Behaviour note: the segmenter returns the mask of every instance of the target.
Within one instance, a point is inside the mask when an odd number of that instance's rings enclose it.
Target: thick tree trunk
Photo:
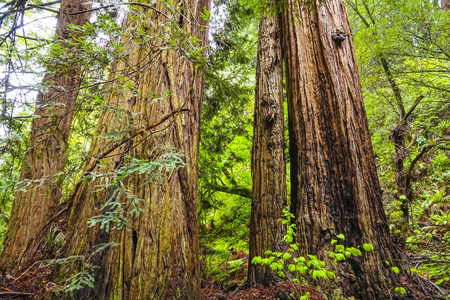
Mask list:
[[[283,20],[284,45],[287,70],[291,169],[291,210],[296,217],[297,239],[304,254],[316,254],[325,259],[327,252],[335,249],[329,243],[339,234],[345,234],[345,246],[357,246],[367,242],[375,247],[375,251],[364,253],[362,258],[348,258],[342,266],[347,270],[337,274],[341,281],[335,288],[340,288],[346,296],[354,296],[358,299],[388,299],[388,291],[396,282],[395,276],[384,262],[394,260],[387,220],[383,208],[381,194],[364,106],[353,44],[344,3],[342,0],[328,1],[292,1]]]
[[[284,153],[285,146],[284,133],[283,84],[283,61],[281,55],[281,30],[280,15],[270,16],[263,16],[260,22],[257,63],[254,121],[254,131],[252,157],[252,175],[253,179],[252,208],[250,224],[250,251],[249,262],[256,256],[264,256],[264,252],[268,250],[275,251],[280,251],[280,242],[285,234],[280,219],[283,215],[283,209],[286,205],[286,169]],[[248,281],[250,285],[260,284],[269,285],[273,278],[273,272],[269,266],[249,264],[248,273]]]
[[[36,103],[36,117],[32,123],[30,139],[28,143],[29,149],[25,155],[20,178],[27,191],[17,191],[11,213],[8,231],[4,243],[4,249],[0,261],[0,265],[5,269],[10,271],[10,267],[18,267],[28,244],[49,218],[52,206],[59,204],[61,193],[61,184],[56,181],[55,174],[64,171],[66,159],[67,142],[69,135],[79,86],[82,80],[81,75],[81,65],[67,61],[65,67],[48,68],[49,75],[44,76],[43,83],[49,86],[49,91],[44,94],[39,94]],[[71,57],[68,53],[79,53],[80,49],[76,46],[69,45],[66,39],[72,39],[71,34],[76,38],[76,33],[70,31],[69,24],[81,26],[89,21],[90,13],[72,15],[70,13],[89,10],[92,6],[84,0],[71,0],[69,1],[62,1],[58,18],[57,31],[58,38],[57,43],[66,48],[67,57]]]
[[[63,256],[82,255],[86,263],[97,268],[91,269],[95,282],[95,288],[86,287],[74,293],[77,299],[200,299],[199,240],[198,235],[197,197],[199,133],[204,80],[197,68],[188,57],[201,61],[203,53],[188,48],[199,41],[199,47],[205,47],[207,39],[206,21],[199,17],[204,8],[209,9],[209,0],[190,0],[176,3],[172,9],[168,9],[168,3],[158,2],[150,9],[150,3],[142,1],[132,7],[127,20],[126,50],[129,54],[114,62],[110,79],[121,78],[105,98],[112,108],[102,113],[99,119],[97,131],[98,136],[91,145],[91,151],[94,155],[85,170],[95,173],[106,173],[103,178],[80,183],[74,193],[65,245],[62,250]],[[152,180],[151,173],[133,173],[123,178],[118,178],[117,171],[128,164],[132,158],[153,161],[162,160],[165,154],[175,151],[183,154],[184,167],[177,169],[168,166],[158,171]],[[124,136],[121,146],[115,148],[110,146],[121,144],[102,137],[106,134],[126,130],[126,124],[138,129],[163,119],[169,115],[173,115],[164,123],[142,135],[133,134]],[[118,206],[123,209],[115,216],[127,218],[127,230],[112,227],[120,224],[108,223],[110,231],[97,225],[88,228],[87,222],[92,217],[117,213]],[[110,246],[97,253],[92,252],[104,243],[120,243],[116,247]],[[137,205],[141,212],[132,211],[135,197],[142,199]],[[123,89],[123,81],[133,86],[133,90]],[[102,162],[103,167],[90,167],[97,162],[95,157]],[[119,183],[101,186],[109,180]],[[64,273],[62,269],[59,275],[66,277],[70,272]],[[109,200],[109,205],[102,207]]]

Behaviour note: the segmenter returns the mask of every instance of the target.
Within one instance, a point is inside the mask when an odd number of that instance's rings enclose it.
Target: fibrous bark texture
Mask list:
[[[354,296],[358,299],[386,299],[389,290],[395,282],[394,274],[384,262],[393,260],[388,224],[382,204],[381,194],[364,106],[352,39],[348,22],[344,1],[295,1],[291,0],[283,20],[283,26],[289,118],[291,171],[291,211],[296,216],[297,239],[304,254],[315,254],[325,259],[328,251],[334,250],[329,242],[339,234],[345,234],[345,247],[355,247],[366,243],[375,246],[375,251],[364,252],[362,257],[348,258],[341,266],[347,270],[337,274],[341,283],[336,282],[346,296]]]
[[[273,16],[263,16],[260,22],[257,63],[254,121],[254,132],[252,154],[252,174],[253,180],[252,207],[250,225],[250,263],[255,256],[264,256],[264,251],[280,251],[281,241],[284,235],[284,231],[279,220],[282,216],[283,209],[286,205],[286,172],[285,157],[283,93],[283,61],[281,55],[281,21],[279,15]],[[249,264],[248,275],[248,281],[250,285],[261,284],[269,285],[273,278],[273,272],[269,266]]]
[[[28,244],[49,218],[52,206],[59,204],[61,196],[61,188],[55,177],[58,172],[64,171],[66,159],[67,142],[70,132],[78,90],[82,80],[81,75],[81,66],[73,61],[66,61],[57,66],[47,68],[48,73],[43,80],[43,84],[48,86],[48,92],[39,94],[36,103],[35,117],[32,123],[30,138],[28,144],[29,149],[25,155],[21,171],[20,180],[26,191],[21,190],[16,193],[14,203],[12,208],[8,231],[4,243],[4,249],[0,261],[2,268],[8,270],[13,266],[19,267],[22,256]],[[61,3],[57,26],[57,43],[66,48],[66,56],[68,60],[74,53],[80,54],[80,48],[74,44],[70,44],[67,40],[74,40],[78,34],[69,28],[69,24],[81,26],[89,21],[90,13],[83,13],[72,15],[73,12],[80,12],[89,10],[92,6],[84,0],[68,0]],[[65,58],[58,58],[59,61]]]
[[[207,39],[206,21],[200,17],[201,12],[209,8],[209,0],[187,0],[173,4],[163,1],[153,3],[142,1],[131,7],[125,26],[127,32],[122,39],[126,54],[114,61],[109,80],[116,80],[108,89],[106,100],[110,107],[102,112],[98,121],[97,136],[91,146],[92,157],[85,170],[97,175],[96,179],[79,183],[74,193],[65,245],[62,250],[63,256],[80,255],[85,265],[96,266],[90,272],[95,280],[95,288],[86,287],[75,292],[75,299],[200,299],[200,280],[197,199],[199,133],[204,80],[201,72],[191,60],[201,61]],[[160,169],[120,173],[121,169],[130,167],[134,159],[142,160],[135,167],[147,162],[166,162]],[[178,169],[168,164],[167,155],[174,152],[181,153],[184,166]],[[108,221],[102,229],[99,225],[88,227],[88,221],[99,216],[115,218],[118,223]],[[134,129],[148,128],[162,119],[168,119],[163,123],[139,135]],[[119,135],[121,142],[106,137]],[[106,248],[93,253],[97,248],[108,244]],[[60,276],[67,276],[66,270],[60,270]],[[115,148],[110,145],[121,145]]]
[[[450,0],[441,0],[441,6],[443,10],[450,10]]]

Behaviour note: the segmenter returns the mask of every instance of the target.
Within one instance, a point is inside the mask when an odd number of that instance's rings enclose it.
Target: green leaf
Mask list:
[[[291,258],[292,255],[288,253],[286,253],[283,255],[283,259],[285,260],[289,260],[287,259]]]
[[[374,247],[370,244],[363,244],[363,247],[366,252],[369,252],[374,250]]]
[[[295,278],[291,281],[296,284],[300,284],[300,281],[296,278]]]
[[[400,197],[399,195],[399,199],[404,200],[408,199],[407,198],[405,195],[401,195]]]
[[[349,250],[353,256],[362,256],[362,254],[360,250],[352,247],[353,248],[349,248]]]
[[[296,270],[296,266],[293,264],[289,264],[288,269],[290,272],[295,272]]]
[[[209,21],[210,20],[210,16],[211,12],[204,7],[203,10],[203,12],[200,12],[200,17],[206,21]]]
[[[330,252],[329,255],[330,258],[334,258],[335,257],[335,253],[334,252]]]
[[[296,270],[301,274],[305,274],[308,268],[304,265],[302,264],[300,265],[301,264],[297,265]]]
[[[310,294],[308,291],[305,295],[301,296],[300,300],[306,300],[310,298]]]
[[[333,239],[332,238],[331,245],[335,245],[333,244],[337,243],[337,240]]]
[[[259,256],[255,256],[257,257],[254,257],[251,263],[254,264],[261,264],[262,262],[262,258]]]
[[[312,261],[313,266],[317,269],[320,269],[321,267],[320,261],[316,260]]]
[[[345,261],[345,257],[342,253],[338,253],[337,255],[336,253],[336,258],[340,261]]]
[[[342,245],[336,245],[335,248],[336,251],[341,253],[345,251],[345,247]]]
[[[395,290],[397,292],[401,294],[401,295],[405,295],[407,294],[405,289],[402,287],[396,287]]]
[[[270,268],[274,271],[277,270],[278,266],[278,264],[274,262],[270,264]]]
[[[280,271],[277,273],[280,278],[285,278],[286,277],[284,273],[285,272]]]
[[[400,271],[398,267],[392,267],[392,271],[397,274],[399,274]]]
[[[328,278],[333,279],[337,278],[336,277],[334,273],[333,272],[329,272],[328,270],[327,274]]]
[[[344,240],[345,240],[345,236],[343,234],[339,234],[338,236],[337,234],[337,238]]]

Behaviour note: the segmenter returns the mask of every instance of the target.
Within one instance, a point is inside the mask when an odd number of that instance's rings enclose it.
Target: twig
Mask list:
[[[45,9],[44,7],[46,6],[50,6],[56,4],[61,3],[61,0],[57,0],[59,1],[54,1],[46,3],[40,4],[39,6],[35,5],[30,5],[26,7],[18,9],[11,10],[4,12],[0,12],[0,16],[2,16],[15,13],[18,12],[23,12],[34,8]]]
[[[16,281],[22,277],[24,275],[38,263],[41,261],[37,261],[35,262],[27,269],[18,277],[13,280]]]
[[[32,296],[34,295],[30,293],[16,292],[0,292],[0,297],[3,296]]]

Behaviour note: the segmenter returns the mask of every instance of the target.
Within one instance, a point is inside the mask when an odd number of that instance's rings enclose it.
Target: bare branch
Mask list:
[[[420,102],[424,97],[424,95],[423,97],[422,95],[417,98],[412,106],[409,111],[405,114],[400,123],[406,122],[407,119],[412,113],[416,108]]]

